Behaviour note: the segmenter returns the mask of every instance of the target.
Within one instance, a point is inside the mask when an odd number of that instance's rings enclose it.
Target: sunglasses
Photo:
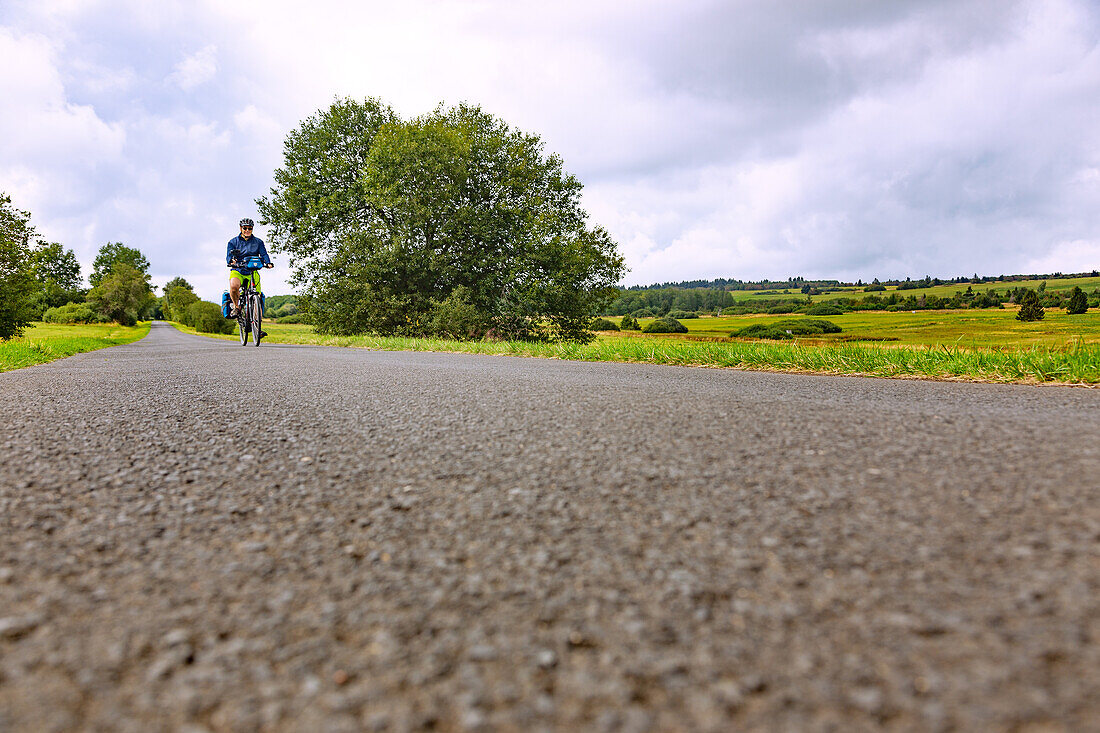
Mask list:
[[[243,226],[240,228],[247,230],[252,230],[253,228],[253,226]]]

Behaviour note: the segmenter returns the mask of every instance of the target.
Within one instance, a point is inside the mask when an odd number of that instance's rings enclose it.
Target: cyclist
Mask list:
[[[239,220],[240,234],[228,241],[226,259],[227,265],[242,264],[247,257],[258,256],[263,260],[265,268],[273,268],[272,263],[262,240],[253,235],[254,223],[252,219],[247,217]],[[259,271],[250,274],[245,270],[233,269],[230,273],[230,294],[232,305],[231,317],[236,318],[239,311],[239,297],[240,289],[245,278],[252,277],[253,286],[257,293],[261,292]],[[261,331],[261,337],[268,335]]]

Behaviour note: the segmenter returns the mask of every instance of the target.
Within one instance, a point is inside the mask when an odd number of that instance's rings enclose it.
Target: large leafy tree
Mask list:
[[[37,301],[37,284],[34,277],[31,242],[35,235],[28,212],[17,209],[12,203],[10,196],[0,193],[0,340],[6,340],[20,334],[27,324],[38,315]]]
[[[306,286],[302,306],[320,330],[338,333],[365,332],[477,336],[493,331],[504,337],[586,339],[591,316],[614,295],[614,284],[624,273],[623,261],[606,230],[589,226],[580,203],[581,183],[563,171],[561,158],[545,153],[539,137],[519,132],[474,106],[462,105],[404,122],[377,99],[361,103],[342,99],[304,122],[284,143],[284,167],[275,172],[276,188],[257,202],[274,249],[291,254],[295,284]]]
[[[98,287],[116,265],[123,264],[142,273],[147,282],[149,281],[149,263],[145,256],[137,249],[126,246],[120,242],[110,242],[101,247],[93,263],[93,271],[89,278],[89,282],[93,288]]]

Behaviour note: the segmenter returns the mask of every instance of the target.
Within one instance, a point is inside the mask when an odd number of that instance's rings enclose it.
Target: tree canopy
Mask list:
[[[161,313],[170,320],[181,322],[185,321],[188,307],[201,299],[194,293],[192,285],[182,277],[176,277],[164,286],[164,294],[161,300]]]
[[[284,142],[284,166],[275,172],[276,187],[256,201],[273,250],[291,255],[293,283],[304,287],[302,308],[322,332],[426,335],[436,333],[474,337],[496,332],[500,337],[586,339],[591,316],[616,293],[613,286],[624,274],[624,263],[606,230],[589,226],[580,202],[581,183],[563,171],[561,158],[545,153],[539,137],[519,132],[475,106],[463,105],[404,121],[376,98],[363,101],[340,100],[303,122]]]
[[[90,291],[87,297],[88,303],[100,313],[123,325],[132,325],[142,318],[155,304],[155,298],[144,274],[128,264],[122,263],[115,263],[99,284]]]
[[[124,264],[140,272],[148,283],[150,278],[149,273],[149,263],[145,256],[137,249],[125,246],[122,242],[109,242],[101,247],[93,263],[93,271],[89,278],[89,282],[93,288],[98,286],[117,264]]]
[[[81,286],[80,266],[73,251],[57,243],[42,243],[33,250],[31,258],[32,271],[39,287],[38,297],[39,309],[43,311],[48,308],[61,306],[71,302],[83,300],[84,296]]]

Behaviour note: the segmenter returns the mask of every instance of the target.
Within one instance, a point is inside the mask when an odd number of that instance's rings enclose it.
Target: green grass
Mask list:
[[[26,329],[22,336],[0,343],[0,372],[51,361],[80,353],[132,342],[144,337],[148,333],[150,324],[146,322],[132,327],[126,327],[113,324],[53,324],[36,322]]]
[[[1060,309],[1047,308],[1044,320],[1036,322],[1016,321],[1016,307],[1006,305],[1005,309],[930,310],[893,312],[871,311],[823,317],[843,328],[843,333],[814,338],[812,343],[828,343],[862,339],[869,340],[890,339],[893,344],[938,347],[984,348],[1033,347],[1066,348],[1079,342],[1089,344],[1100,343],[1100,309],[1091,309],[1085,314],[1070,316]],[[707,317],[681,321],[689,330],[686,338],[727,338],[730,332],[753,323],[772,323],[802,316],[796,314]],[[638,319],[643,326],[653,319]]]
[[[1001,348],[970,348],[944,344],[938,346],[841,343],[822,345],[811,342],[697,341],[683,338],[640,336],[602,336],[586,346],[577,343],[543,344],[520,342],[465,342],[436,339],[368,336],[327,336],[314,333],[308,324],[265,324],[269,342],[369,348],[379,350],[434,351],[564,359],[733,368],[842,375],[1006,382],[1100,384],[1100,344],[1079,340],[1061,347],[1006,345]],[[192,329],[176,325],[183,331],[194,333]],[[882,316],[895,317],[902,314],[889,313]],[[238,337],[214,336],[231,340]]]

